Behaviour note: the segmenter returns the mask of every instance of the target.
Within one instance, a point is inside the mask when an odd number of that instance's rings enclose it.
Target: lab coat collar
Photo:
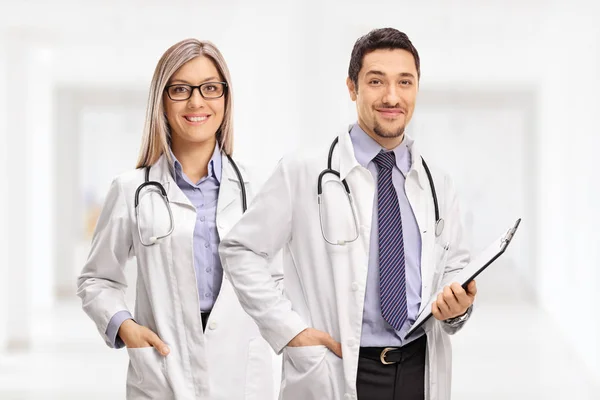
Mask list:
[[[425,189],[429,183],[428,182],[428,178],[422,162],[421,155],[419,151],[418,147],[415,142],[409,135],[405,134],[405,139],[406,143],[411,155],[411,167],[409,173],[414,170],[417,175],[417,180],[421,189]]]
[[[194,208],[192,203],[179,187],[173,178],[173,174],[172,165],[170,165],[168,158],[163,154],[156,163],[152,166],[150,174],[150,180],[157,181],[163,185],[167,194],[169,202],[180,204]]]
[[[170,202],[185,205],[193,208],[193,205],[174,180],[172,168],[167,157],[163,154],[151,169],[150,176],[150,180],[154,180],[160,182],[164,187]],[[226,156],[222,156],[222,178],[219,192],[218,207],[218,213],[224,209],[240,196],[240,190],[239,179],[233,167]],[[244,170],[240,169],[245,184],[249,183],[248,176],[244,174]]]
[[[224,153],[222,159],[222,174],[224,179],[233,180],[231,181],[239,182],[239,179],[234,169],[234,168],[229,159]],[[238,163],[238,167],[242,176],[244,182],[249,184],[249,179],[243,168],[242,169]]]
[[[349,133],[353,125],[350,125],[346,131],[341,133],[338,138],[338,143],[336,151],[334,153],[337,151],[339,155],[339,166],[340,178],[341,180],[345,179],[351,171],[355,168],[360,167],[360,164],[357,160],[355,155],[354,150]],[[331,167],[335,168],[334,163]]]
[[[217,180],[219,184],[221,183],[222,173],[222,155],[219,143],[216,142],[211,158],[209,161],[207,170],[208,176],[213,176]],[[172,175],[175,180],[177,174],[185,175],[182,169],[182,165],[176,157],[171,148],[170,149],[170,155],[172,162],[170,165]],[[185,180],[193,186],[197,186],[197,183],[190,182],[186,176]]]
[[[339,155],[339,170],[341,179],[345,179],[352,170],[357,167],[361,167],[355,155],[349,132],[352,129],[353,125],[349,125],[348,129],[339,135],[339,139],[337,151]],[[426,173],[422,164],[421,157],[418,148],[415,144],[413,139],[407,134],[405,137],[406,144],[411,154],[412,163],[410,172],[414,170],[417,175],[417,180],[422,190],[427,186],[427,178]]]

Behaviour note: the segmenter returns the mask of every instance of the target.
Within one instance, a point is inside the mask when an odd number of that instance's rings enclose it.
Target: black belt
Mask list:
[[[401,363],[407,359],[420,352],[425,350],[427,341],[426,335],[424,335],[414,341],[404,346],[400,347],[361,347],[360,350],[359,357],[380,361],[383,364],[392,364]]]

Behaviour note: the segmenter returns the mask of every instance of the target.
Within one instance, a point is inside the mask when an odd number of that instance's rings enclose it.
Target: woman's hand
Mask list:
[[[118,334],[122,341],[123,341],[127,348],[135,348],[154,347],[161,355],[166,356],[168,355],[170,351],[168,347],[156,334],[146,327],[139,325],[135,321],[128,319],[122,323],[119,329]]]

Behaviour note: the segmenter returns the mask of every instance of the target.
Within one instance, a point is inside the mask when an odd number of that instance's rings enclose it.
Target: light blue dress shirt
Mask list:
[[[172,167],[173,177],[177,184],[196,209],[196,220],[193,243],[193,257],[199,296],[199,301],[201,312],[211,311],[221,287],[223,272],[218,252],[219,237],[216,225],[217,204],[222,174],[222,156],[217,143],[208,165],[208,174],[196,183],[191,182],[182,169],[181,165],[172,152],[171,154],[174,161]],[[123,348],[124,344],[117,335],[118,329],[125,320],[133,318],[128,311],[123,310],[115,314],[109,322],[106,333],[115,348]]]
[[[211,159],[208,164],[208,174],[196,183],[192,183],[182,170],[182,167],[173,154],[175,177],[176,183],[196,208],[196,221],[193,244],[194,250],[194,264],[199,294],[200,307],[202,312],[211,311],[221,287],[223,272],[218,252],[219,238],[216,224],[217,204],[222,172],[222,156],[218,145],[216,145]]]
[[[413,335],[406,341],[402,339],[415,320],[421,303],[421,235],[412,208],[407,198],[405,190],[405,177],[411,166],[411,156],[406,137],[404,141],[394,149],[396,161],[396,166],[392,171],[392,180],[398,196],[402,221],[405,258],[406,284],[408,315],[407,319],[400,331],[395,331],[383,318],[381,314],[379,280],[379,256],[377,202],[377,191],[375,189],[372,218],[369,257],[361,340],[361,347],[383,347],[394,346],[398,347],[416,339],[420,335]],[[350,137],[358,163],[369,170],[377,184],[378,171],[373,159],[383,148],[361,129],[359,125],[355,123],[350,132]]]

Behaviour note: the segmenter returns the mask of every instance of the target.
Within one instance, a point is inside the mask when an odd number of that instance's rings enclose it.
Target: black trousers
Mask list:
[[[424,382],[427,340],[425,334],[421,337],[401,348],[400,355],[396,352],[394,359],[400,358],[399,362],[387,365],[383,364],[377,355],[381,353],[382,348],[361,348],[361,353],[359,357],[357,381],[357,388],[358,400],[424,400]]]
[[[210,314],[210,310],[209,312],[202,312],[201,315],[203,331],[204,332],[206,328],[208,319],[209,319]]]

